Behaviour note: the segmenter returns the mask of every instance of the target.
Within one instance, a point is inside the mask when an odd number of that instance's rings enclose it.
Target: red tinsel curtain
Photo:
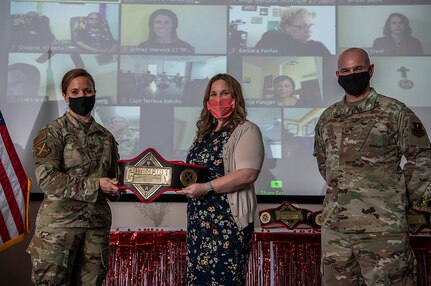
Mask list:
[[[186,249],[186,231],[182,230],[150,229],[139,229],[135,231],[129,230],[118,230],[111,232],[111,248],[109,270],[104,283],[105,286],[135,286],[139,285],[146,286],[176,286],[185,285],[186,265],[185,261]],[[255,231],[250,255],[247,282],[247,286],[316,286],[320,285],[320,233],[313,230],[297,230],[291,231],[283,229],[273,230],[259,230]],[[427,233],[410,237],[418,262],[418,286],[424,286],[431,285],[431,233]]]

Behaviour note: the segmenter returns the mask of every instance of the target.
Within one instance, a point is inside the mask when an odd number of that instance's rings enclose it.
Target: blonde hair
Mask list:
[[[287,25],[292,23],[295,17],[300,16],[311,16],[313,19],[316,15],[316,13],[305,8],[293,6],[286,8],[282,13],[282,14],[280,22],[280,26],[283,30],[283,25]]]

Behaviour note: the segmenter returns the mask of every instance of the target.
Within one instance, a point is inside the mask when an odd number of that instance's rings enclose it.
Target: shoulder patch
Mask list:
[[[36,137],[33,141],[33,145],[35,145],[39,143],[47,138],[47,134],[46,130],[42,130]]]
[[[412,134],[415,136],[419,138],[424,136],[425,134],[425,129],[421,122],[413,121],[412,122],[412,128],[411,126]]]
[[[409,119],[408,117],[409,122],[408,129],[408,134],[406,134],[409,138],[407,142],[411,146],[415,146],[421,148],[430,148],[430,141],[427,132],[420,119],[414,114],[410,114]]]
[[[37,157],[46,157],[51,151],[51,149],[47,146],[46,142],[43,142],[34,146],[35,150],[35,152],[34,152]]]

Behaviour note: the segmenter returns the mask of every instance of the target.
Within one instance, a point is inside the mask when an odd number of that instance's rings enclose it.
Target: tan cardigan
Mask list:
[[[262,166],[264,158],[264,146],[261,132],[258,126],[248,120],[235,128],[229,139],[223,148],[223,156],[225,175],[239,169],[246,168],[260,170]],[[239,229],[243,229],[249,225],[249,222],[253,224],[257,206],[257,201],[253,182],[242,190],[230,193],[227,193],[227,195],[233,217]]]

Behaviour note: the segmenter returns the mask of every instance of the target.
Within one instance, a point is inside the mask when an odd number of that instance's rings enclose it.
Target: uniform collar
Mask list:
[[[73,117],[67,110],[65,113],[66,119],[77,129],[82,129],[82,127],[78,120]],[[88,134],[95,132],[103,132],[103,131],[99,124],[97,124],[93,117],[92,120],[90,122],[88,130]]]
[[[348,116],[352,114],[360,113],[369,111],[373,109],[374,109],[378,95],[374,88],[371,88],[371,89],[366,99],[357,105],[353,107],[349,107],[346,103],[346,96],[343,97],[343,100],[340,101],[336,108],[336,112],[335,112],[337,116]]]

